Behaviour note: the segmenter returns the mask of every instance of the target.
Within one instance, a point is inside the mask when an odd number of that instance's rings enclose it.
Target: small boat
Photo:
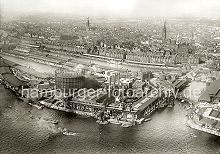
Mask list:
[[[190,136],[196,138],[197,136],[195,134],[191,133],[190,132]]]
[[[167,104],[169,105],[166,107],[171,108],[174,106],[172,104]]]
[[[78,133],[68,132],[63,132],[63,135],[72,135],[73,136],[77,134]]]
[[[53,124],[58,124],[59,121],[57,120],[51,120],[50,122]]]
[[[143,121],[145,122],[151,121],[151,118],[148,118]]]
[[[58,124],[60,122],[58,120],[48,119],[43,119],[53,124]],[[66,130],[65,128],[64,131]]]
[[[124,123],[120,126],[127,128],[127,127],[131,127],[132,125],[132,123]]]
[[[10,105],[8,105],[8,108],[12,108],[12,106]]]
[[[65,127],[62,131],[62,134],[65,135],[72,135],[73,136],[77,134],[78,133],[69,132]],[[62,129],[62,128],[61,127],[61,129]]]
[[[96,122],[103,125],[110,123],[107,121],[103,121],[97,120]]]
[[[138,124],[142,124],[143,123],[145,119],[143,118],[136,120],[137,125]]]
[[[41,109],[43,109],[43,107],[44,106],[35,104],[29,103],[28,104],[30,105],[34,107],[35,107],[40,110]]]
[[[110,119],[107,121],[113,124],[121,124],[121,122],[120,122],[116,119]]]

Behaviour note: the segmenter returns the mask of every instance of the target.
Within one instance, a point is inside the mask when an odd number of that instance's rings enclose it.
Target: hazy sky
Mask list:
[[[202,15],[200,16],[209,15],[220,16],[220,0],[1,0],[0,6],[5,15],[10,12],[28,13],[43,12],[43,13],[47,12],[52,13],[65,13],[77,15],[95,16],[99,15],[110,16],[115,16],[119,15],[124,16],[169,16],[197,16]]]

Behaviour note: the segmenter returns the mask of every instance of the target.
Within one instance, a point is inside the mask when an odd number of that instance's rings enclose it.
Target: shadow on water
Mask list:
[[[218,145],[220,149],[220,137],[214,135],[210,135],[207,140],[207,142],[211,144]]]
[[[160,114],[161,113],[165,111],[167,107],[163,107],[165,108],[160,108],[158,109],[154,112],[152,114],[156,113],[156,112]]]
[[[174,107],[169,108],[168,106],[166,110],[171,113],[174,111]]]
[[[59,116],[61,118],[65,118],[70,119],[75,118],[77,115],[73,113],[64,112],[60,111],[56,111],[58,112],[56,113],[58,117]]]

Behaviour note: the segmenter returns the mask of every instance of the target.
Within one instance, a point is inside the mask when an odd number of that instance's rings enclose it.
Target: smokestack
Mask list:
[[[191,34],[192,32],[191,36],[192,38],[190,39],[194,40],[194,33],[192,29],[192,31]]]
[[[87,21],[86,25],[88,31],[89,29],[90,31],[90,21],[88,16]]]

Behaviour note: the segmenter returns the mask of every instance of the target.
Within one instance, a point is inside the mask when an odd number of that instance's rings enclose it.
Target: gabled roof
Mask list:
[[[217,124],[217,121],[212,120],[207,118],[202,118],[200,121],[201,123],[206,124],[212,125]]]
[[[214,126],[219,129],[220,129],[220,122],[219,122]]]
[[[220,98],[220,90],[219,90],[215,97]]]
[[[15,87],[23,86],[26,85],[25,82],[23,82],[21,81],[12,74],[5,74],[1,75],[3,76],[5,81],[6,81],[11,85]]]
[[[210,102],[210,95],[214,95],[214,96],[218,95],[218,93],[220,89],[220,78],[211,83],[209,87],[208,86],[204,92],[203,91],[199,99],[199,101],[205,101]]]
[[[220,113],[217,118],[219,118],[220,120]]]
[[[9,68],[10,67],[1,67],[0,65],[0,74],[11,73],[11,72]]]
[[[20,65],[13,62],[3,58],[0,58],[0,68],[2,66],[6,67],[15,66]]]
[[[182,80],[182,81],[178,83],[178,84],[174,87],[179,88],[184,84],[187,82],[184,80]]]
[[[213,110],[212,110],[209,116],[211,116],[217,118],[220,113],[219,111]]]
[[[203,115],[207,108],[202,108],[198,110],[197,114],[199,115]]]
[[[52,74],[48,73],[42,73],[35,70],[34,69],[23,66],[16,66],[15,68],[30,75],[32,75],[36,77],[42,78],[46,78],[50,76],[52,76]]]
[[[219,79],[214,81],[211,86],[212,88],[210,91],[210,95],[216,95],[220,89],[220,77]]]
[[[5,63],[4,59],[2,58],[0,58],[0,67],[9,67],[9,65]]]

